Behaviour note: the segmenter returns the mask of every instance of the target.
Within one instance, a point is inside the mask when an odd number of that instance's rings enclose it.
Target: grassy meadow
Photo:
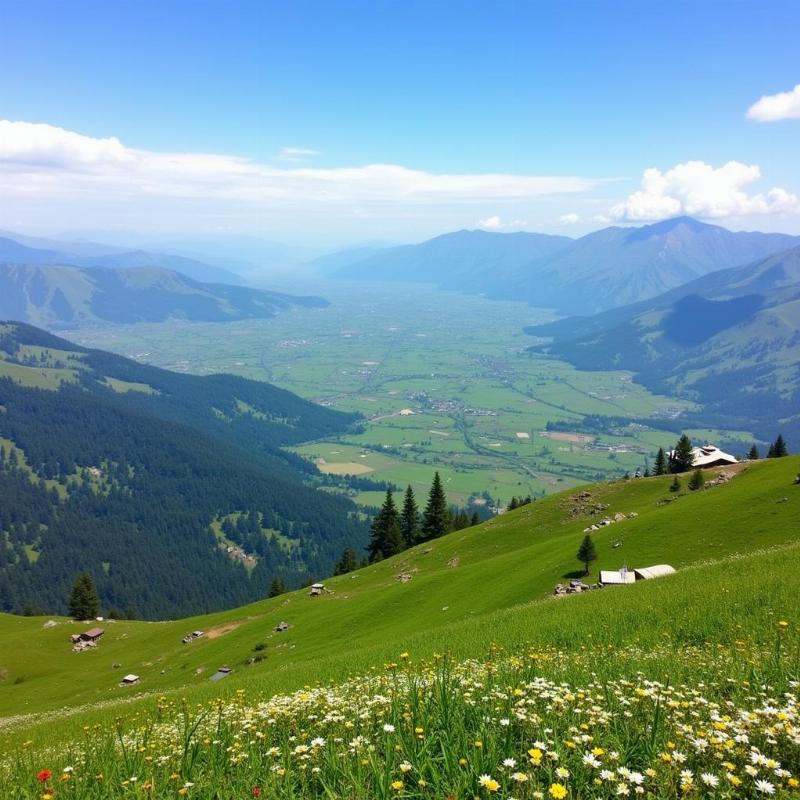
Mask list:
[[[96,651],[71,653],[67,635],[81,627],[64,619],[45,629],[45,619],[0,616],[0,735],[7,780],[21,798],[42,796],[32,768],[75,771],[54,787],[61,797],[127,796],[150,782],[152,796],[167,797],[184,788],[196,797],[241,797],[257,787],[268,797],[408,797],[477,796],[533,797],[560,782],[573,797],[609,796],[609,784],[585,783],[572,756],[588,749],[564,744],[576,735],[545,702],[554,699],[538,679],[567,684],[573,697],[602,691],[617,723],[591,721],[589,732],[606,752],[621,752],[619,766],[644,773],[674,740],[689,715],[661,715],[654,735],[652,716],[628,722],[622,709],[653,681],[698,703],[717,702],[736,721],[739,710],[770,702],[782,702],[797,689],[800,543],[797,539],[799,458],[753,463],[728,482],[693,493],[669,493],[669,477],[619,481],[587,487],[590,499],[570,490],[326,583],[330,593],[314,599],[301,591],[208,617],[162,623],[110,622]],[[638,514],[595,532],[599,569],[670,562],[679,572],[667,578],[558,599],[549,597],[554,584],[580,572],[574,554],[596,504],[607,506],[600,514]],[[543,771],[525,755],[541,739],[575,779],[558,781],[553,756],[542,757]],[[517,717],[515,688],[531,700],[539,721]],[[741,769],[750,752],[741,747],[728,759],[749,791],[755,785]],[[354,737],[367,738],[366,764],[349,761]],[[658,778],[648,790],[653,797],[674,796],[675,785]],[[752,796],[730,783],[717,763],[713,774],[729,794]],[[633,753],[644,724],[654,739],[647,752]],[[220,684],[209,683],[208,676],[223,664],[235,671]],[[526,780],[513,781],[501,762],[513,757]],[[207,631],[204,638],[183,646],[180,637],[196,628]],[[131,671],[142,678],[136,687],[119,687],[120,676]],[[497,791],[477,783],[482,774],[499,783]],[[380,736],[384,724],[395,726],[397,740]],[[693,761],[711,770],[706,750]],[[705,793],[694,768],[693,792]],[[280,634],[273,629],[282,620],[293,626]],[[789,792],[788,777],[771,781]],[[129,756],[120,757],[119,729]],[[89,780],[102,772],[102,786]],[[363,698],[389,697],[371,704]],[[474,680],[480,687],[464,694]]]

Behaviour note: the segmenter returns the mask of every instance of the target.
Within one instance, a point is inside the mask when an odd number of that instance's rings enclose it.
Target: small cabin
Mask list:
[[[83,641],[90,641],[95,642],[99,640],[104,634],[104,630],[100,628],[93,628],[89,630],[80,634],[79,635],[79,639]]]
[[[310,588],[309,595],[313,597],[315,596],[319,596],[323,593],[325,589],[324,584],[320,583],[313,583]]]
[[[648,580],[673,574],[677,571],[673,567],[667,564],[661,564],[648,567],[634,569],[635,579],[637,580]]]
[[[738,461],[734,456],[724,452],[712,444],[706,444],[701,447],[694,447],[692,451],[693,457],[692,467],[704,469],[721,466],[730,466],[738,463]],[[671,462],[675,459],[675,450],[669,452],[669,458]]]
[[[624,566],[619,570],[600,570],[599,583],[603,585],[625,585],[635,583],[636,578],[634,572],[629,570]]]
[[[124,676],[121,680],[121,685],[127,686],[132,685],[138,684],[140,679],[138,675],[133,674],[129,674]]]
[[[233,670],[227,667],[221,667],[208,679],[212,682],[217,682],[227,677]]]

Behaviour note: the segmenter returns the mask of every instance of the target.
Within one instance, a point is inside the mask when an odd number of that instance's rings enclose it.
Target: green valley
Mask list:
[[[548,493],[563,487],[644,469],[659,447],[672,445],[680,428],[680,418],[693,404],[651,393],[634,383],[627,371],[585,372],[548,356],[529,353],[525,325],[550,318],[549,313],[518,303],[486,300],[422,286],[367,284],[315,284],[313,290],[332,301],[327,309],[294,308],[267,322],[245,321],[218,326],[178,322],[70,331],[73,340],[172,370],[198,374],[226,372],[271,382],[337,410],[360,412],[367,420],[362,432],[326,438],[297,450],[327,472],[349,472],[425,491],[435,468],[442,473],[451,501],[463,504],[486,493],[502,504],[515,495]],[[694,435],[721,441],[739,440],[742,452],[752,439],[747,431],[699,430]],[[603,430],[585,428],[585,417],[605,419]],[[356,500],[374,506],[377,494],[360,494]]]

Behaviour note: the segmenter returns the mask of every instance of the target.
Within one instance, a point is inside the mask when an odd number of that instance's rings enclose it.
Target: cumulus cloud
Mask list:
[[[482,229],[491,230],[498,230],[502,228],[503,224],[500,217],[498,215],[494,215],[478,221],[477,226]]]
[[[796,84],[793,90],[772,95],[763,96],[747,110],[747,119],[759,122],[768,122],[789,119],[800,119],[800,84]]]
[[[576,224],[580,222],[580,216],[576,213],[567,213],[559,217],[559,223],[565,225],[569,225]]]
[[[800,197],[779,187],[748,195],[747,188],[761,177],[759,166],[730,161],[717,168],[699,160],[677,165],[665,172],[655,168],[646,169],[643,174],[640,190],[632,194],[624,201],[611,208],[609,215],[611,219],[622,221],[652,221],[684,214],[701,218],[714,219],[759,214],[800,213]]]
[[[103,164],[131,163],[131,156],[116,137],[102,138],[92,138],[51,125],[0,120],[0,164],[15,164],[28,167],[70,167],[77,168]]]

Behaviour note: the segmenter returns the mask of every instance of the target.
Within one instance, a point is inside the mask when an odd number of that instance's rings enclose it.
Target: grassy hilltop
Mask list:
[[[246,687],[265,693],[294,689],[308,682],[333,681],[378,667],[406,649],[421,657],[447,651],[461,658],[481,652],[493,641],[509,648],[530,641],[549,646],[572,647],[603,640],[618,646],[635,639],[656,643],[668,636],[678,642],[729,641],[737,626],[754,635],[768,613],[791,617],[797,610],[797,525],[800,490],[792,482],[800,467],[799,457],[750,464],[729,482],[692,493],[670,494],[667,477],[589,485],[587,498],[576,490],[554,495],[472,529],[455,533],[359,571],[326,581],[330,593],[313,599],[303,590],[229,611],[175,622],[107,622],[105,635],[96,651],[74,654],[67,637],[85,626],[56,617],[57,626],[44,629],[46,618],[0,617],[0,714],[24,718],[0,721],[3,736],[15,740],[51,727],[50,714],[58,708],[58,731],[77,729],[84,721],[124,714],[123,701],[173,692],[200,699]],[[575,554],[585,526],[618,512],[638,515],[595,532],[599,558],[592,569],[671,563],[680,572],[675,576],[644,584],[558,600],[547,599],[556,583],[579,573]],[[223,664],[235,670],[221,685],[209,684],[208,677]],[[123,689],[117,685],[121,675],[131,672],[141,675],[141,684]],[[207,636],[186,646],[180,642],[184,634],[199,627]],[[293,627],[280,634],[273,629],[283,620]],[[735,554],[752,554],[746,559],[724,561]],[[596,515],[588,513],[597,505],[608,506]],[[408,583],[397,580],[399,574],[412,575]]]

